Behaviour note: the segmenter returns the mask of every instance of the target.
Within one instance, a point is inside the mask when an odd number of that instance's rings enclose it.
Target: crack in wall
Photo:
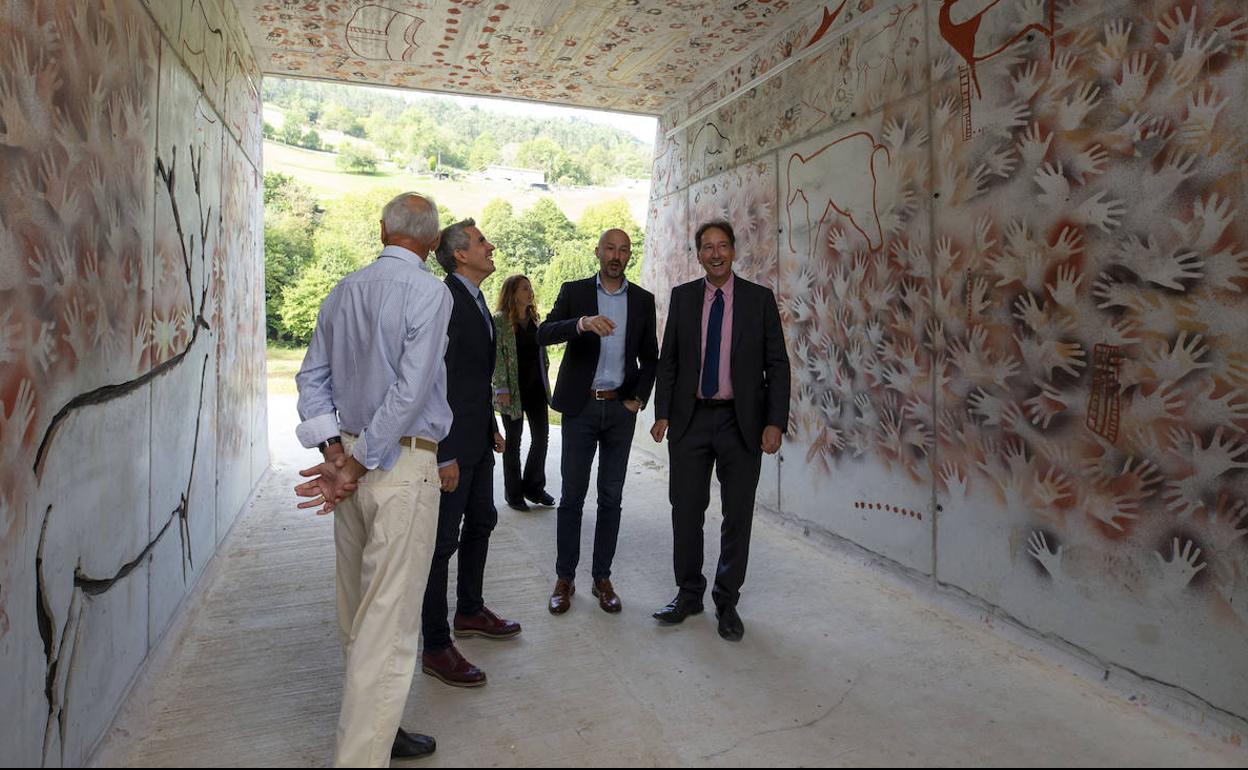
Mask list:
[[[194,565],[190,526],[191,493],[198,454],[209,354],[204,354],[201,372],[196,424],[192,445],[191,464],[185,490],[159,533],[147,543],[137,556],[125,563],[109,578],[96,578],[84,573],[81,562],[75,567],[68,616],[60,630],[61,640],[56,644],[56,626],[49,585],[44,569],[46,545],[53,506],[49,505],[45,511],[36,558],[36,619],[46,657],[45,686],[48,714],[44,736],[42,762],[47,767],[55,749],[60,755],[58,765],[63,764],[70,680],[82,636],[83,597],[101,596],[122,581],[143,563],[169,531],[175,520],[179,522],[183,577],[185,583]],[[177,172],[177,146],[171,148],[172,160],[167,166],[158,155],[155,171],[169,197],[180,248],[193,321],[191,334],[183,350],[140,376],[127,382],[98,388],[71,399],[55,416],[46,430],[36,455],[34,470],[40,481],[47,456],[58,428],[69,416],[86,407],[109,403],[135,392],[178,367],[192,352],[202,330],[212,331],[205,317],[210,282],[207,244],[212,218],[212,205],[204,212],[201,175],[204,152],[191,145],[190,152],[194,192],[198,203],[200,256],[203,269],[199,305],[197,313],[193,271],[196,234],[186,235],[176,194]],[[61,666],[72,631],[73,642],[67,667]]]

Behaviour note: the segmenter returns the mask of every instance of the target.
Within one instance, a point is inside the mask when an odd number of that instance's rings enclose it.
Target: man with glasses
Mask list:
[[[703,572],[703,529],[713,467],[720,481],[723,518],[720,556],[712,595],[717,611],[719,635],[728,641],[740,641],[745,630],[736,609],[746,572],[756,490],[761,470],[761,453],[776,454],[788,423],[790,368],[777,304],[772,290],[734,275],[732,267],[735,256],[735,238],[730,223],[715,220],[700,226],[694,240],[705,277],[673,288],[657,374],[653,440],[669,439],[670,487],[674,541],[674,569],[678,592],[676,598],[653,616],[664,624],[676,624],[701,611],[707,582]]]

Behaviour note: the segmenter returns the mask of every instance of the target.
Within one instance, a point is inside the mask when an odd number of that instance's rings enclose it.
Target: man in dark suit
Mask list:
[[[498,520],[493,500],[493,457],[490,451],[501,452],[504,444],[493,415],[492,390],[496,331],[479,284],[496,269],[491,256],[495,247],[486,240],[471,218],[444,228],[435,256],[448,275],[445,281],[453,300],[445,358],[448,401],[454,418],[449,435],[438,444],[439,473],[442,487],[436,543],[422,611],[423,638],[422,671],[452,686],[469,687],[486,685],[486,673],[467,661],[453,644],[448,623],[447,581],[450,556],[459,550],[457,608],[454,620],[454,636],[482,636],[494,639],[512,638],[522,631],[518,623],[500,618],[486,607],[482,597],[484,571],[490,535]]]
[[[713,465],[720,481],[723,518],[721,552],[712,595],[717,611],[719,636],[732,641],[740,640],[745,632],[736,608],[746,573],[755,496],[763,453],[776,454],[789,419],[790,369],[777,303],[772,290],[734,275],[735,240],[731,224],[717,220],[700,226],[694,241],[706,277],[673,288],[656,381],[654,441],[669,437],[670,487],[674,540],[674,570],[679,592],[673,601],[653,616],[664,623],[680,623],[689,615],[700,613],[707,580],[703,574],[703,528]]]
[[[617,613],[623,606],[609,579],[620,525],[623,487],[638,411],[644,407],[653,386],[658,352],[654,298],[650,292],[628,282],[623,275],[631,254],[631,241],[624,231],[612,228],[601,235],[596,252],[601,268],[595,277],[564,283],[551,312],[538,329],[538,342],[543,345],[567,343],[552,401],[553,408],[562,413],[562,497],[557,512],[557,537],[556,584],[549,603],[550,612],[561,615],[570,608],[579,556],[583,508],[595,452],[599,450],[598,503],[592,568],[593,592],[604,612]]]

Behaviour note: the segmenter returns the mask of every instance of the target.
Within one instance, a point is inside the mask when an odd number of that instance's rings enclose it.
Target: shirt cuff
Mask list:
[[[582,315],[577,321],[576,328],[578,333],[584,333],[583,323],[586,317]]]
[[[510,395],[510,388],[499,388],[495,390],[495,395]]]
[[[367,456],[368,452],[367,438],[366,433],[361,433],[355,443],[352,452],[352,456],[363,466],[368,470],[375,470],[380,464],[380,462],[370,462]]]
[[[296,428],[296,434],[302,445],[307,448],[315,448],[324,441],[341,433],[336,414],[329,413],[310,418],[299,424]]]
[[[444,468],[456,463],[455,459],[445,461],[441,462],[437,466],[439,469]]]

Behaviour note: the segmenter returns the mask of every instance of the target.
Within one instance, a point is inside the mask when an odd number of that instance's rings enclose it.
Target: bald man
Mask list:
[[[638,412],[646,405],[655,380],[658,352],[654,296],[650,292],[628,282],[624,274],[631,256],[631,242],[626,232],[613,228],[602,233],[596,251],[601,270],[594,277],[564,283],[552,310],[538,330],[539,345],[567,344],[551,404],[562,416],[562,496],[557,512],[557,538],[556,583],[547,608],[558,616],[570,610],[579,558],[583,508],[595,453],[600,452],[598,477],[597,516],[591,572],[594,596],[603,612],[618,613],[623,606],[610,580],[621,516],[623,486]]]

